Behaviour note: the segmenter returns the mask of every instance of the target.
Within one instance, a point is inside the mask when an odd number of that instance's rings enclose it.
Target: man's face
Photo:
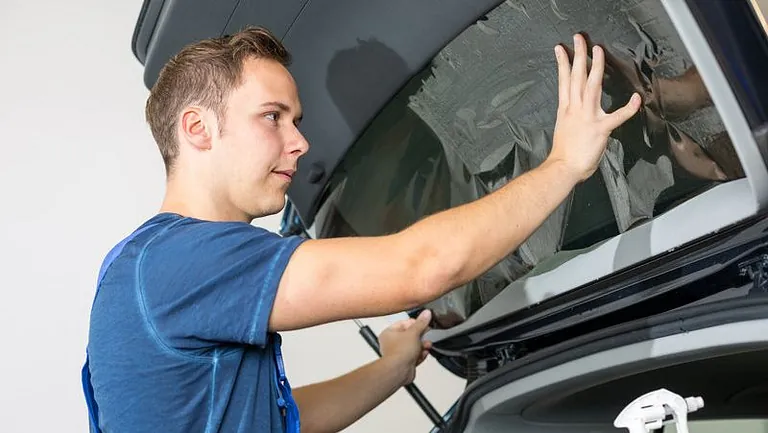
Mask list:
[[[252,218],[278,213],[285,205],[285,195],[297,168],[298,159],[308,151],[308,143],[298,129],[302,113],[296,84],[287,69],[276,61],[251,59],[245,62],[242,85],[230,93],[222,134],[214,138],[213,147],[216,182],[219,191],[228,197],[221,197]]]

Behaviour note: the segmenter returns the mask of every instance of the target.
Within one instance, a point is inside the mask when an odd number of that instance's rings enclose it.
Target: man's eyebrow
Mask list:
[[[269,101],[271,102],[266,102],[260,105],[264,106],[262,107],[272,106],[286,112],[290,112],[291,111],[290,107],[286,104],[282,102],[278,101]],[[303,118],[303,113],[299,113],[299,114],[296,119],[297,122],[300,122]]]

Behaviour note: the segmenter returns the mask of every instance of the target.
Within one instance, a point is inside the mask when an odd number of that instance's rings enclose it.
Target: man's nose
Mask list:
[[[300,156],[304,154],[308,151],[309,147],[309,143],[297,127],[295,129],[295,133],[289,142],[288,152],[293,155]]]

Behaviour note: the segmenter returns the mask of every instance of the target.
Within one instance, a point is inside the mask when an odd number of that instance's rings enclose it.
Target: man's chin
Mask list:
[[[286,199],[284,195],[282,195],[278,198],[276,198],[267,203],[263,203],[254,215],[254,218],[261,218],[276,215],[282,212],[285,207]]]

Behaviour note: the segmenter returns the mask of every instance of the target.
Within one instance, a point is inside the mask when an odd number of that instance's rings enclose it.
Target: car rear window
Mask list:
[[[557,73],[553,47],[560,42],[572,45],[572,34],[582,32],[593,43],[602,45],[608,53],[603,100],[607,112],[625,104],[633,91],[640,91],[646,103],[641,113],[613,134],[597,172],[574,190],[572,194],[522,246],[486,274],[430,305],[440,326],[448,327],[461,322],[512,282],[552,268],[637,225],[645,223],[718,184],[745,176],[729,137],[682,42],[659,0],[507,0],[476,22],[443,48],[420,74],[414,77],[389,103],[363,133],[335,172],[325,201],[317,217],[315,229],[317,237],[372,236],[393,233],[433,213],[480,198],[540,164],[549,153],[557,108]],[[514,223],[500,219],[498,226]]]

